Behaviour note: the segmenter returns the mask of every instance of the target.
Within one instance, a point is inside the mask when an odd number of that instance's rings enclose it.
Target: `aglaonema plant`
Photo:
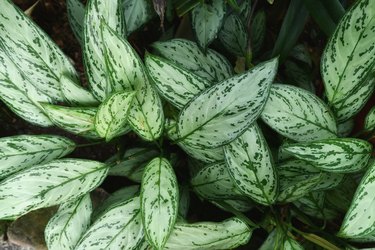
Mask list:
[[[192,20],[198,36],[197,43],[182,38],[155,42],[142,59],[125,38],[155,16],[149,1],[121,1],[89,0],[86,6],[75,0],[68,0],[68,13],[73,30],[82,47],[89,89],[82,87],[77,74],[70,61],[45,33],[8,0],[0,1],[0,99],[19,117],[38,126],[54,126],[97,143],[122,143],[118,138],[134,132],[142,143],[126,143],[126,148],[105,162],[65,157],[79,146],[69,138],[53,135],[18,135],[0,139],[0,220],[13,220],[36,209],[59,205],[59,209],[44,229],[48,249],[233,249],[249,243],[254,230],[266,230],[268,235],[260,249],[314,249],[312,244],[328,249],[354,249],[355,242],[375,242],[374,182],[375,170],[372,145],[366,139],[348,137],[351,121],[374,92],[375,39],[375,1],[359,0],[345,13],[327,44],[322,57],[321,72],[325,88],[326,102],[308,90],[275,81],[279,69],[277,57],[258,63],[240,74],[235,74],[232,66],[226,58],[207,46],[217,34],[224,48],[239,56],[246,56],[247,32],[243,25],[249,6],[247,1],[238,6],[235,1],[227,1],[239,11],[226,15],[224,0],[199,5],[192,10]],[[233,215],[220,222],[194,221],[188,216],[189,198],[193,194]],[[136,183],[113,192],[100,206],[93,206],[89,193],[100,185],[108,176],[123,176]],[[363,129],[367,135],[373,135],[375,126],[374,108],[368,112]],[[220,14],[204,24],[200,23],[207,9]],[[324,224],[337,222],[340,228],[326,230],[316,220]],[[240,40],[233,39],[231,27],[238,28]],[[262,25],[264,12],[253,18]],[[254,33],[261,37],[262,27],[254,27]],[[185,176],[180,175],[182,165],[188,169]],[[255,209],[262,219],[250,216]]]

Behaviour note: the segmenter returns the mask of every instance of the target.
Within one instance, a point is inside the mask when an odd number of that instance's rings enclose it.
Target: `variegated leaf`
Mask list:
[[[121,82],[122,81],[110,83],[110,77],[113,77],[112,74],[119,74],[124,71],[111,71],[107,68],[108,50],[108,44],[114,41],[112,37],[107,37],[103,40],[101,25],[102,26],[104,22],[120,36],[122,37],[126,37],[126,31],[124,14],[121,5],[122,1],[118,0],[109,1],[105,0],[90,0],[88,4],[85,16],[84,25],[84,34],[83,53],[88,80],[95,97],[102,101],[106,98],[109,93],[122,90],[128,86],[122,84],[129,84]],[[125,60],[128,62],[131,60]]]
[[[101,137],[96,133],[94,125],[95,116],[98,108],[87,108],[89,107],[82,108],[76,107],[78,108],[67,107],[47,104],[43,104],[43,107],[46,113],[54,124],[59,127],[71,133],[90,138],[97,139]]]
[[[143,227],[141,220],[140,203],[139,196],[131,199],[118,203],[105,212],[102,216],[100,216],[82,237],[74,250],[102,250],[100,249],[116,250],[121,249],[126,250],[135,249],[142,244],[144,236]]]
[[[325,192],[312,192],[292,203],[297,206],[299,210],[308,215],[316,218],[325,220],[329,220],[333,219],[338,216],[338,213],[334,210],[326,206],[325,197]]]
[[[191,72],[206,79],[208,81],[214,83],[222,81],[228,78],[233,75],[232,67],[225,57],[224,57],[213,50],[209,49],[208,48],[205,54],[200,50],[196,43],[187,40],[179,39],[174,39],[169,41],[163,42],[157,42],[153,44],[153,48],[155,49],[158,54],[182,67]]]
[[[68,74],[71,78],[76,79],[77,75],[73,66],[68,59],[62,52],[55,43],[20,10],[12,4],[10,0],[0,1],[0,8],[1,12],[0,19],[0,46],[1,50],[0,54],[5,55],[14,63],[13,70],[17,71],[25,80],[26,87],[30,85],[37,89],[39,94],[49,98],[53,102],[63,101],[62,94],[60,88],[59,79],[61,74]],[[7,65],[1,65],[0,70],[2,74],[6,75]],[[37,101],[43,101],[39,98],[34,97],[32,100]],[[35,95],[35,89],[33,93],[27,94],[30,96]],[[23,83],[12,83],[18,86]]]
[[[201,222],[192,224],[178,223],[176,224],[164,249],[173,249],[178,250],[182,249],[186,250],[205,249],[234,249],[239,246],[247,243],[250,239],[253,230],[247,226],[248,225],[238,218],[233,218],[220,222]]]
[[[50,219],[45,229],[45,238],[48,249],[56,249],[73,250],[75,246],[78,242],[83,233],[87,230],[90,224],[90,220],[92,211],[92,205],[90,197],[91,195],[87,194],[77,199],[60,205],[59,209],[55,215]]]
[[[199,171],[191,180],[191,185],[194,190],[200,196],[206,199],[211,200],[233,199],[240,198],[244,198],[244,196],[237,188],[232,179],[224,162],[219,162],[208,165]]]
[[[205,79],[186,70],[179,66],[174,63],[162,58],[148,54],[145,60],[146,67],[150,76],[154,83],[159,93],[168,101],[172,104],[179,109],[183,108],[191,99],[198,94],[211,85],[211,83]]]
[[[352,119],[351,119],[344,122],[339,123],[338,126],[338,135],[341,137],[346,137],[350,135],[353,130],[355,123],[356,122]]]
[[[278,84],[271,87],[270,95],[262,113],[261,118],[271,127],[281,134],[293,140],[300,141],[310,141],[319,139],[336,138],[337,129],[336,122],[333,115],[326,105],[316,96],[305,90],[288,85],[280,85]]]
[[[350,206],[354,196],[355,190],[356,190],[358,185],[352,176],[347,175],[345,179],[335,188],[326,192],[326,199],[328,204],[335,209],[343,213],[347,212]]]
[[[0,179],[10,175],[21,170],[31,167],[35,165],[47,163],[55,159],[60,158],[72,152],[76,146],[74,142],[66,138],[52,135],[22,135],[18,136],[6,137],[0,139]]]
[[[123,6],[126,23],[127,31],[128,35],[139,28],[144,24],[153,18],[155,15],[151,2],[147,0],[123,0]]]
[[[322,58],[321,70],[325,86],[326,95],[330,103],[338,114],[342,111],[342,102],[346,100],[345,106],[357,105],[355,102],[347,102],[348,97],[353,101],[357,100],[353,96],[361,96],[364,92],[359,89],[363,88],[368,89],[364,85],[375,64],[375,42],[372,38],[375,34],[375,2],[370,0],[361,0],[356,3],[341,19],[335,31],[327,45]],[[351,117],[340,118],[339,116],[340,121]]]
[[[311,163],[318,168],[328,172],[345,173],[356,172],[366,167],[371,156],[372,148],[371,144],[363,140],[351,138],[340,138],[336,139],[330,139],[317,141],[306,143],[301,143],[286,145],[284,149],[295,157]]]
[[[176,177],[173,168],[167,160],[163,158],[154,158],[146,167],[142,178],[141,193],[141,208],[142,220],[145,230],[146,237],[149,243],[150,244],[157,249],[163,249],[174,226],[178,213],[179,191]]]
[[[228,143],[235,139],[249,127],[258,117],[262,111],[268,97],[271,84],[276,74],[278,62],[276,58],[258,65],[244,74],[232,77],[205,90],[189,103],[184,108],[180,113],[177,130],[179,136],[179,140],[196,148],[215,148]]]
[[[247,212],[254,207],[254,203],[249,200],[248,201],[242,200],[230,199],[232,200],[223,200],[209,201],[218,207],[223,210],[232,213],[230,212],[236,211],[243,212]]]
[[[114,166],[109,170],[109,175],[119,176],[123,176],[128,178],[133,181],[140,183],[141,181],[145,166],[155,157],[160,153],[156,150],[145,148],[133,148],[126,151],[123,157],[119,159],[115,158],[118,156],[113,157],[111,160],[116,161]]]
[[[283,250],[304,250],[304,248],[295,240],[289,237],[287,237],[284,242],[283,246]]]
[[[195,7],[192,11],[192,24],[199,46],[205,51],[208,45],[216,38],[220,28],[221,28],[224,19],[225,11],[225,0],[217,0],[210,2],[201,2],[201,4]]]
[[[280,229],[276,228],[274,230],[270,232],[268,236],[259,249],[260,250],[269,250],[273,249],[282,250],[280,249],[284,250],[281,246],[282,242],[283,243],[284,236],[281,232],[280,234]]]
[[[219,38],[221,42],[228,51],[237,56],[246,56],[246,51],[247,41],[248,37],[247,32],[241,19],[238,15],[234,14],[230,14],[225,20],[222,28],[219,33]]]
[[[68,76],[64,74],[60,77],[61,90],[64,97],[67,102],[72,105],[77,106],[95,106],[99,103],[98,102],[95,98],[90,92],[79,85],[79,84],[75,83],[73,79],[72,79]]]
[[[99,107],[95,117],[95,128],[97,133],[108,141],[112,139],[129,131],[128,126],[126,126],[127,120],[127,116],[133,101],[133,99],[136,93],[134,92],[119,92],[112,95],[102,103]]]
[[[75,36],[80,43],[81,44],[83,44],[83,28],[85,12],[85,7],[80,0],[67,0],[66,4],[67,6],[67,14],[70,26]]]
[[[375,195],[374,191],[375,185],[375,163],[372,163],[369,167],[366,173],[363,177],[357,189],[353,199],[350,207],[342,223],[339,235],[346,238],[354,238],[367,236],[375,232],[375,212],[374,208],[375,200]]]
[[[276,170],[273,165],[270,151],[263,135],[256,123],[250,126],[242,135],[232,142],[224,147],[224,150],[229,172],[231,175],[238,189],[255,201],[261,204],[270,205],[276,200],[278,186],[277,179]]]
[[[0,182],[0,219],[8,219],[18,217],[31,211],[40,208],[52,206],[73,200],[89,192],[101,184],[108,172],[108,167],[104,164],[95,161],[76,159],[63,159],[50,162],[42,165],[38,165],[15,174]]]
[[[375,129],[375,105],[368,113],[366,116],[364,124],[364,129],[370,131]]]

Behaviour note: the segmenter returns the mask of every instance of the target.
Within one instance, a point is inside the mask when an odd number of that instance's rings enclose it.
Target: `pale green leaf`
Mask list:
[[[163,158],[154,158],[145,168],[142,180],[141,191],[141,208],[142,220],[145,230],[146,237],[149,243],[150,244],[157,249],[163,249],[174,226],[178,213],[179,191],[176,177],[173,168],[167,160]]]
[[[283,250],[304,250],[304,248],[295,240],[289,237],[288,236],[284,243],[283,248]]]
[[[179,140],[196,148],[215,148],[231,142],[247,129],[258,117],[262,111],[268,97],[271,84],[276,74],[278,62],[276,58],[258,65],[249,71],[241,75],[237,75],[212,86],[204,91],[184,107],[180,114],[177,129]]]
[[[321,70],[325,86],[325,92],[330,103],[334,108],[336,112],[341,113],[341,103],[354,94],[359,96],[360,88],[367,88],[364,85],[375,64],[375,41],[372,39],[375,34],[375,2],[370,0],[362,0],[356,2],[352,8],[343,16],[328,43],[323,54],[321,68]],[[355,102],[345,104],[348,106],[355,104]]]
[[[71,133],[90,138],[97,139],[101,137],[96,133],[94,125],[95,117],[98,108],[92,108],[86,107],[82,108],[78,107],[67,107],[47,104],[43,104],[43,107],[46,113],[54,124],[59,127]]]
[[[83,44],[83,28],[85,12],[85,7],[80,0],[68,0],[66,1],[67,9],[67,14],[69,23],[73,33],[81,45],[82,44]]]
[[[182,67],[191,72],[206,79],[208,81],[214,83],[219,82],[228,78],[233,75],[233,70],[231,65],[226,58],[221,55],[213,50],[207,49],[205,54],[200,50],[196,43],[187,40],[179,39],[174,39],[169,41],[163,42],[157,42],[153,44],[153,47],[158,54]]]
[[[235,14],[230,14],[225,20],[222,28],[219,33],[219,38],[221,42],[228,51],[237,56],[246,56],[246,49],[248,36],[244,25],[240,17]]]
[[[82,237],[74,250],[100,250],[104,249],[109,250],[118,250],[120,249],[124,250],[137,249],[142,243],[144,236],[143,228],[141,220],[140,203],[139,196],[131,199],[118,203],[112,207],[99,217],[89,229]]]
[[[165,247],[165,249],[173,249],[178,250],[182,249],[186,250],[205,249],[213,249],[217,250],[222,249],[233,249],[248,242],[252,234],[252,230],[241,220],[237,218],[232,218],[221,222],[201,222],[192,224],[178,223],[175,226]]]
[[[65,202],[73,200],[89,192],[101,184],[108,172],[108,167],[104,164],[95,161],[76,159],[61,159],[45,164],[32,167],[9,177],[0,183],[0,218],[3,219],[18,217],[31,211],[40,208],[52,206]]]
[[[369,167],[366,173],[363,177],[357,189],[355,194],[351,205],[342,223],[339,235],[346,238],[355,238],[360,237],[367,236],[375,232],[375,212],[374,208],[375,204],[375,195],[374,191],[375,185],[375,165],[373,162]]]
[[[259,249],[260,250],[266,250],[277,249],[280,247],[276,244],[280,244],[280,239],[277,238],[280,237],[280,234],[279,234],[277,229],[274,229],[274,230],[270,232],[268,236]]]
[[[208,45],[216,38],[220,28],[223,22],[225,13],[225,0],[217,0],[215,1],[207,2],[203,2],[192,10],[192,24],[198,43],[204,51]]]
[[[229,199],[244,198],[244,195],[238,190],[229,173],[226,165],[224,162],[220,162],[207,165],[196,174],[191,180],[191,185],[195,192],[200,196],[206,199],[211,200],[218,200]]]
[[[5,137],[0,139],[0,179],[19,171],[39,164],[43,164],[62,157],[72,152],[76,146],[74,142],[66,138],[52,135],[21,135],[17,136]]]
[[[371,156],[372,148],[371,144],[363,140],[351,138],[338,138],[336,139],[330,139],[317,141],[306,143],[298,143],[285,146],[285,150],[295,157],[311,163],[318,168],[328,172],[345,173],[355,172],[365,168]]]
[[[270,151],[263,135],[256,123],[250,126],[242,135],[232,142],[224,147],[225,155],[229,171],[238,189],[255,201],[261,204],[270,205],[276,200],[278,186],[276,170],[273,165]]]
[[[85,68],[87,73],[88,81],[95,97],[102,101],[106,98],[108,94],[115,90],[119,91],[126,87],[123,82],[116,82],[110,83],[110,77],[107,75],[119,74],[124,70],[111,72],[107,67],[108,51],[108,43],[114,42],[112,37],[106,37],[103,42],[102,35],[102,30],[101,25],[104,22],[120,36],[126,37],[125,19],[123,15],[123,11],[120,0],[106,1],[108,0],[90,0],[88,4],[85,16],[84,25],[83,54],[85,62]],[[126,60],[128,63],[130,60]]]
[[[293,140],[300,141],[310,141],[319,139],[336,138],[337,129],[336,122],[333,115],[326,105],[316,96],[305,90],[288,85],[280,85],[278,84],[271,87],[270,95],[262,113],[261,118],[271,127],[281,134]]]
[[[139,28],[144,24],[153,18],[155,15],[151,2],[147,0],[123,0],[123,6],[126,24],[128,35]]]
[[[205,79],[186,70],[179,66],[174,63],[162,58],[148,54],[145,60],[146,67],[151,78],[155,84],[155,86],[160,94],[168,101],[172,104],[179,109],[183,108],[191,99],[198,94],[211,85],[211,83]]]
[[[77,106],[95,106],[99,103],[98,102],[92,94],[87,90],[83,88],[67,75],[63,74],[60,78],[61,90],[64,97],[67,102],[72,105]]]
[[[375,129],[375,105],[368,113],[366,116],[364,124],[364,129],[370,131]]]
[[[87,194],[77,199],[69,202],[61,204],[57,212],[49,221],[45,229],[45,238],[48,249],[60,249],[73,250],[75,246],[79,240],[81,236],[88,228],[90,224],[90,218],[92,211],[92,205],[90,197],[91,195]]]

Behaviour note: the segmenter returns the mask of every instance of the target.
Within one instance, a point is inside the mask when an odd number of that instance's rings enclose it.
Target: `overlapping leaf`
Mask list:
[[[77,106],[95,106],[99,103],[98,102],[90,92],[74,82],[70,77],[64,74],[60,77],[61,90],[64,97],[67,102],[72,105]]]
[[[338,214],[335,210],[326,206],[327,205],[325,201],[325,192],[312,192],[294,202],[294,206],[295,205],[304,213],[309,215],[310,216],[321,219],[325,220],[329,220],[335,218]]]
[[[92,211],[92,205],[90,197],[91,195],[87,194],[79,198],[70,202],[65,203],[60,206],[58,211],[50,220],[47,225],[45,229],[45,235],[46,243],[49,249],[60,249],[73,250],[75,246],[78,242],[81,236],[88,228],[90,224],[90,218]]]
[[[331,112],[328,108],[319,98],[305,90],[295,87],[287,85],[272,85],[269,98],[265,106],[261,116],[265,122],[279,133],[291,139],[298,141],[310,141],[320,139],[332,138],[336,137],[337,129],[335,120]]]
[[[251,23],[251,35],[252,49],[252,53],[256,55],[258,54],[261,48],[262,48],[266,33],[266,15],[264,11],[260,9],[255,15]]]
[[[269,205],[273,203],[276,199],[277,193],[277,178],[276,171],[273,165],[270,151],[261,131],[255,123],[247,129],[240,137],[224,147],[225,155],[228,166],[228,169],[237,187],[245,194],[257,202],[262,204]]]
[[[180,113],[177,130],[179,136],[179,140],[196,148],[215,148],[231,142],[247,129],[258,117],[262,111],[268,97],[270,87],[277,70],[277,59],[274,59],[258,65],[251,70],[241,75],[232,77],[205,90],[188,104],[184,108]]]
[[[123,0],[122,2],[123,6],[126,24],[127,30],[128,35],[139,28],[144,24],[154,17],[155,13],[150,2],[151,1],[143,0]]]
[[[89,192],[99,185],[103,181],[106,176],[108,169],[106,165],[96,161],[76,159],[63,159],[50,162],[42,165],[38,165],[15,174],[0,182],[0,219],[7,219],[17,217],[39,208],[56,205],[73,200]]]
[[[233,218],[220,222],[203,222],[191,224],[178,223],[176,224],[164,249],[173,249],[177,250],[182,249],[186,250],[203,249],[233,249],[248,242],[252,234],[252,230],[241,220],[237,218]]]
[[[19,171],[35,165],[47,163],[55,159],[63,157],[73,151],[75,147],[75,143],[67,138],[51,135],[22,135],[18,136],[6,137],[0,139],[0,179]]]
[[[230,77],[233,73],[232,67],[225,57],[224,57],[213,50],[209,49],[208,48],[205,54],[200,50],[196,43],[187,40],[179,39],[174,39],[169,41],[163,42],[158,42],[153,44],[153,48],[154,48],[156,52],[165,58],[179,65],[189,71],[204,78],[208,81],[214,83],[219,82],[226,79]]]
[[[75,36],[80,43],[83,44],[83,32],[84,28],[83,27],[85,12],[85,7],[81,2],[80,0],[67,0],[67,14],[70,26]]]
[[[245,56],[246,54],[247,38],[248,40],[247,32],[241,19],[238,15],[234,14],[230,14],[225,20],[222,28],[219,34],[219,38],[221,42],[228,51],[235,55],[240,56]]]
[[[367,164],[371,156],[372,148],[371,144],[363,140],[351,138],[339,138],[337,139],[330,139],[317,141],[306,143],[302,143],[292,144],[285,146],[285,150],[297,158],[304,160],[323,170],[330,172],[345,173],[355,172],[364,168]]]
[[[370,130],[374,130],[375,128],[375,107],[373,107],[366,116],[364,124],[364,129],[370,131]]]
[[[141,208],[142,220],[145,230],[145,232],[148,242],[157,249],[163,249],[174,226],[178,213],[178,207],[179,197],[177,180],[173,168],[167,160],[163,158],[154,158],[146,167],[142,178],[141,195]]]

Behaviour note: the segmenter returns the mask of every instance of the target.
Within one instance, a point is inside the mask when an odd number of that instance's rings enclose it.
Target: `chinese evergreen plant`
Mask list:
[[[375,130],[375,108],[368,111],[363,130],[355,139],[351,133],[353,120],[374,92],[375,36],[375,0],[358,0],[345,12],[338,1],[316,1],[316,7],[309,1],[291,1],[273,52],[263,54],[262,47],[265,36],[265,11],[255,12],[249,1],[177,1],[177,14],[190,16],[197,42],[173,38],[153,43],[142,59],[126,38],[156,15],[149,0],[89,0],[86,6],[77,0],[67,0],[71,26],[82,47],[89,90],[83,87],[71,62],[40,28],[8,0],[1,0],[0,5],[0,99],[18,116],[37,126],[55,126],[98,143],[122,143],[119,137],[131,140],[126,133],[135,133],[143,141],[139,143],[126,142],[126,147],[104,163],[91,160],[66,158],[78,146],[71,139],[54,135],[18,135],[0,139],[0,220],[13,220],[35,209],[59,205],[59,209],[44,230],[48,249],[232,249],[248,243],[254,231],[263,229],[269,233],[260,249],[315,249],[314,245],[329,249],[355,249],[356,242],[375,242],[375,168],[372,145],[369,141]],[[294,23],[309,12],[330,38],[322,55],[321,74],[324,83],[325,99],[318,98],[306,73],[313,67],[304,45],[294,45],[304,23]],[[189,198],[193,194],[232,214],[231,218],[218,222],[195,221],[188,216]],[[89,194],[110,175],[126,177],[139,184],[123,187],[94,209]],[[213,42],[233,57],[242,58],[236,68],[222,55],[208,47]],[[283,83],[278,74],[281,65],[296,87]],[[170,2],[154,1],[158,13],[164,20],[164,4]],[[288,33],[293,22],[296,27],[293,34]],[[340,228],[327,227],[331,223],[337,223]],[[252,213],[262,214],[258,218],[252,217]],[[329,6],[341,6],[333,11]]]

